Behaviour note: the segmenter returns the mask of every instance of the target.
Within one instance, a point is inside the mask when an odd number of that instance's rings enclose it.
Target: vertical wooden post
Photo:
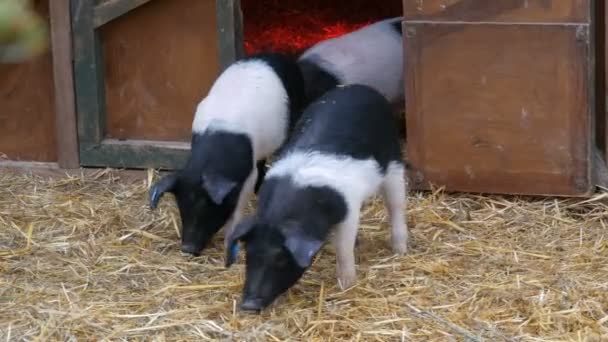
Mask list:
[[[593,176],[594,184],[604,187],[608,187],[608,170],[606,162],[608,156],[606,140],[608,137],[606,123],[607,116],[606,113],[606,15],[608,15],[604,1],[593,1],[592,26],[594,54],[594,70],[592,70],[595,80],[595,86],[594,117],[595,131],[593,132],[595,136],[595,140],[593,164]]]
[[[240,4],[240,0],[237,0],[234,7],[235,27],[235,33],[234,31],[235,39],[235,49],[237,58],[241,58],[245,56],[244,45],[244,35],[243,16],[242,9]]]
[[[70,4],[69,0],[49,0],[50,12],[51,40],[52,50],[55,103],[58,158],[58,163],[60,167],[70,169],[80,167],[79,158],[78,141],[73,76],[71,26]]]
[[[598,89],[598,105],[596,117],[598,121],[596,124],[597,130],[596,130],[598,146],[603,153],[603,160],[608,162],[608,126],[607,122],[608,116],[608,95],[607,91],[608,79],[608,54],[606,50],[608,46],[608,6],[602,1],[597,1],[595,20],[595,29],[597,36],[596,40],[598,44],[599,53],[596,53],[597,58],[596,63],[598,75],[597,76],[599,82]]]
[[[217,26],[219,45],[220,70],[222,71],[232,63],[244,54],[243,44],[242,15],[241,8],[239,0],[216,0]]]

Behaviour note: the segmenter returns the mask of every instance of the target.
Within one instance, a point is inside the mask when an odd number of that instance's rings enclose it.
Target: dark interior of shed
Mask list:
[[[243,13],[245,48],[247,54],[265,51],[273,51],[296,55],[318,42],[350,32],[375,21],[383,19],[402,15],[402,0],[382,0],[378,1],[364,0],[242,0],[241,5]]]

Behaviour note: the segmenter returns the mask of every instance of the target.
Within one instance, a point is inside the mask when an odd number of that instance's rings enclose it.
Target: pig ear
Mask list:
[[[222,203],[227,195],[234,189],[237,183],[224,177],[220,175],[206,174],[202,174],[202,185],[209,195],[214,203],[218,205]]]
[[[226,239],[225,243],[227,251],[225,265],[226,268],[230,267],[236,260],[239,250],[238,241],[242,239],[253,229],[254,225],[254,216],[249,216],[236,225],[232,232]]]
[[[298,228],[293,228],[285,232],[285,240],[284,245],[291,253],[300,268],[308,268],[312,263],[313,258],[318,252],[323,245],[323,241],[315,237],[308,235]]]
[[[158,205],[158,202],[165,192],[172,192],[174,188],[177,181],[177,174],[170,174],[159,181],[152,186],[149,191],[149,195],[150,205],[151,209],[155,209]]]

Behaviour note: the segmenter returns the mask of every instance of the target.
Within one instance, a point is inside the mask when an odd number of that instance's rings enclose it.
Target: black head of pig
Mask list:
[[[315,255],[323,244],[323,239],[314,237],[307,233],[295,222],[288,222],[280,226],[276,226],[256,221],[255,217],[250,217],[239,223],[228,240],[228,249],[226,259],[226,266],[228,267],[235,262],[238,251],[238,241],[243,241],[246,246],[246,279],[240,308],[247,311],[259,311],[265,308],[297,282],[311,264]]]
[[[183,172],[167,176],[151,188],[150,197],[151,207],[155,209],[160,199],[165,192],[174,193],[182,222],[182,252],[194,255],[199,255],[213,237],[224,225],[228,221],[236,207],[239,193],[235,190],[237,183],[232,181],[221,179],[221,177],[203,176],[197,181],[191,177],[183,176]]]
[[[188,164],[185,168],[162,179],[150,188],[150,205],[152,209],[156,208],[161,197],[167,192],[171,193],[175,196],[182,223],[182,242],[181,251],[198,256],[216,233],[228,222],[237,206],[238,201],[243,184],[253,168],[251,145],[247,138],[237,134],[218,132],[193,137],[192,156]]]

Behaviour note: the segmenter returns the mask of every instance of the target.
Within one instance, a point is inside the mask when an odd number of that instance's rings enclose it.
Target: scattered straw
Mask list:
[[[243,12],[245,43],[245,49],[248,54],[265,51],[273,51],[296,55],[318,42],[348,33],[377,20],[402,15],[402,6],[400,0],[384,0],[380,1],[358,0],[309,0],[305,1],[297,0],[242,0],[241,4]]]
[[[243,281],[243,257],[232,269],[225,270],[220,235],[202,257],[190,258],[180,255],[176,227],[180,220],[170,195],[154,213],[147,208],[147,188],[155,175],[126,178],[120,172],[104,170],[87,175],[46,178],[0,170],[0,340],[191,340],[212,339],[244,341],[323,340],[378,341],[598,341],[608,339],[608,245],[606,225],[608,218],[608,195],[601,193],[591,199],[540,199],[498,196],[450,195],[437,191],[430,193],[411,193],[408,210],[412,241],[409,255],[397,258],[390,253],[385,211],[378,200],[365,207],[357,251],[359,285],[341,292],[335,282],[335,255],[328,245],[302,281],[261,315],[243,314],[236,309]]]

